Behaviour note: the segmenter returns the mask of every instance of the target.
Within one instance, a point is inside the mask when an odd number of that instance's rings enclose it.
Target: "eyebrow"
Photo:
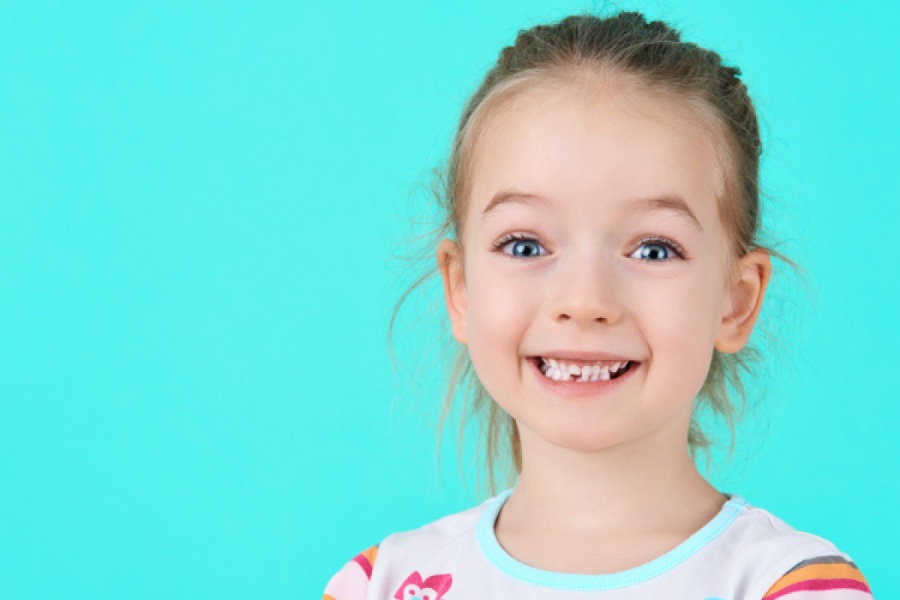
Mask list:
[[[535,204],[551,204],[548,199],[540,195],[511,191],[498,191],[492,198],[482,213],[482,219],[499,206],[506,204],[513,203],[526,204],[530,205]]]
[[[674,212],[685,219],[693,226],[702,231],[702,226],[694,213],[683,198],[676,194],[664,194],[660,196],[634,199],[628,203],[628,210],[646,211],[663,210]],[[544,205],[553,205],[550,200],[540,195],[513,191],[500,191],[494,195],[482,213],[482,219],[498,207],[507,204]]]
[[[693,226],[702,232],[703,229],[698,219],[685,200],[680,196],[676,194],[666,194],[658,197],[642,198],[634,201],[633,206],[638,210],[648,211],[649,210],[665,210],[673,212],[684,218]]]

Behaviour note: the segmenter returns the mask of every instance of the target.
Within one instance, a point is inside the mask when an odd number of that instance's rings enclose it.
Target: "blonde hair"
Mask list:
[[[481,124],[499,103],[535,83],[564,73],[610,73],[634,79],[647,89],[662,92],[704,112],[717,131],[726,174],[719,212],[732,249],[727,259],[729,269],[736,259],[754,249],[761,249],[796,267],[792,261],[775,251],[760,244],[760,205],[758,179],[761,144],[756,111],[737,68],[724,65],[719,54],[681,40],[680,33],[661,21],[648,21],[639,12],[623,12],[607,18],[581,14],[519,32],[514,44],[502,49],[496,62],[463,108],[445,171],[435,170],[434,195],[443,216],[440,225],[432,232],[434,242],[449,235],[459,240],[464,221],[473,149]],[[477,377],[465,346],[456,345],[449,375],[439,427],[439,438],[459,392],[465,400],[459,437],[468,418],[479,419],[483,467],[492,493],[499,483],[509,485],[521,469],[521,450],[515,421],[492,400]],[[742,376],[751,373],[761,354],[749,345],[735,354],[726,354],[714,350],[709,372],[697,397],[687,441],[692,456],[710,447],[712,440],[699,423],[705,412],[724,421],[731,433],[730,452],[733,448],[735,423],[748,399]],[[389,328],[389,340],[400,308],[414,290],[437,273],[436,267],[409,286],[395,305]]]

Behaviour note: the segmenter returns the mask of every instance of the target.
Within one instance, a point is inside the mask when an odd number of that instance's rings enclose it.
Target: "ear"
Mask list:
[[[741,258],[737,266],[734,278],[726,299],[725,311],[715,341],[715,348],[724,353],[735,353],[745,346],[759,315],[765,293],[772,271],[770,255],[762,249],[754,249]]]
[[[461,249],[457,243],[449,239],[444,239],[439,245],[436,256],[444,287],[445,302],[451,323],[453,335],[457,341],[463,344],[467,343],[466,325],[467,313],[467,297]]]

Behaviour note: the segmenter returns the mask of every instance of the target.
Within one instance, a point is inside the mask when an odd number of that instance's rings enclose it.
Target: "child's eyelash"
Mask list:
[[[548,253],[542,242],[536,237],[532,235],[520,233],[510,233],[503,236],[493,243],[493,252],[507,254],[514,258],[528,260],[548,255]],[[522,254],[517,254],[515,251],[507,252],[506,247],[518,242],[527,243],[533,248],[538,247],[532,251]]]
[[[531,241],[539,243],[541,241],[534,236],[518,233],[513,233],[509,234],[505,234],[495,242],[492,247],[496,250],[500,250],[509,243],[513,241]]]

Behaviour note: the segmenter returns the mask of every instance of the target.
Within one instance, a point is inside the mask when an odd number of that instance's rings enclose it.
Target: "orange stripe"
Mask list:
[[[374,565],[378,551],[378,545],[369,548],[362,552],[361,554],[366,557],[369,561],[370,565],[374,566]]]
[[[334,597],[327,594],[324,594],[323,600],[336,600]]]
[[[818,579],[851,579],[869,585],[859,570],[846,563],[839,563],[837,564],[814,564],[803,567],[786,575],[777,581],[766,593],[766,595],[773,594],[790,585],[803,581]]]

